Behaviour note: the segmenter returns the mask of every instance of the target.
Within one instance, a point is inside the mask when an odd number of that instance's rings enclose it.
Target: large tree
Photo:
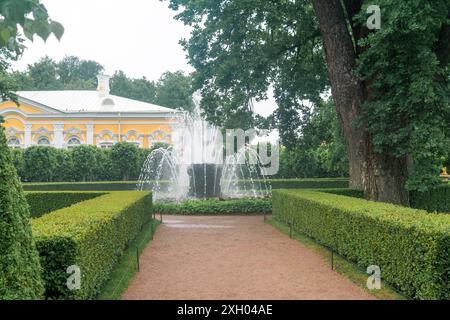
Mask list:
[[[264,98],[268,88],[272,84],[279,108],[275,114],[282,136],[294,131],[301,122],[301,113],[307,113],[304,100],[308,99],[314,105],[323,93],[331,90],[346,142],[352,186],[364,188],[367,199],[408,204],[407,186],[411,189],[424,189],[437,183],[438,161],[443,150],[448,122],[449,5],[449,0],[438,0],[431,4],[425,0],[417,0],[405,2],[392,0],[367,1],[359,0],[312,0],[278,1],[252,0],[208,1],[170,0],[170,7],[180,11],[176,17],[192,27],[191,38],[182,42],[196,71],[196,86],[201,89],[203,97],[202,106],[209,118],[215,121],[245,110],[251,113],[251,100]],[[382,24],[381,30],[371,31],[366,27],[368,3],[380,5]]]

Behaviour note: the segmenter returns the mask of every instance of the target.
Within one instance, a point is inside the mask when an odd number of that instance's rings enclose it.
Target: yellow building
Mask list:
[[[23,148],[35,145],[48,145],[60,148],[71,148],[78,145],[95,145],[107,149],[117,142],[124,141],[134,143],[141,148],[149,148],[154,142],[164,142],[171,143],[173,128],[179,121],[181,112],[171,109],[147,103],[112,95],[109,92],[109,76],[99,75],[99,84],[97,90],[87,91],[25,91],[17,92],[19,103],[19,107],[15,102],[5,101],[0,103],[0,114],[3,118],[9,146]]]

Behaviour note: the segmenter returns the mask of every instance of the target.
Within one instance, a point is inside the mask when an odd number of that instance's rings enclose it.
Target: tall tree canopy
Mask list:
[[[61,61],[56,61],[46,56],[35,63],[28,65],[24,71],[17,71],[12,73],[9,78],[6,68],[0,68],[0,85],[12,88],[15,84],[18,90],[95,90],[97,83],[97,75],[105,69],[100,63],[90,60],[84,60],[74,56],[66,56]],[[110,85],[112,94],[146,102],[157,104],[171,108],[192,111],[194,103],[192,98],[193,94],[192,77],[181,71],[171,72],[165,72],[156,83],[144,77],[140,78],[130,78],[124,72],[119,70],[113,74]],[[4,79],[1,75],[2,70],[4,70]]]
[[[438,182],[438,162],[444,151],[443,146],[449,143],[444,133],[448,131],[449,57],[450,0],[435,0],[432,4],[426,0],[401,1],[391,0],[296,0],[276,1],[254,0],[170,0],[170,7],[178,12],[177,18],[193,28],[190,39],[182,42],[196,71],[194,84],[203,94],[202,106],[209,118],[216,123],[243,112],[252,121],[251,99],[264,99],[270,84],[274,87],[278,108],[273,117],[281,131],[281,136],[284,140],[302,124],[302,116],[309,114],[303,100],[317,104],[322,94],[331,90],[346,142],[352,186],[364,188],[367,199],[408,204],[407,186],[411,189],[425,189]],[[366,25],[368,4],[381,7],[382,30],[369,30]]]

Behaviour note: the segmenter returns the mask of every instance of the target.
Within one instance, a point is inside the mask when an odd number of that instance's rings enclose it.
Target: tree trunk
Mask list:
[[[350,169],[350,187],[364,188],[366,199],[408,205],[408,195],[405,189],[405,183],[407,176],[406,160],[395,158],[387,155],[375,153],[370,136],[364,125],[356,126],[356,121],[361,114],[361,107],[365,97],[364,85],[357,77],[354,72],[357,58],[351,35],[348,29],[342,5],[340,0],[314,0],[313,3],[315,12],[318,19],[325,50],[329,76],[331,84],[332,94],[343,129],[348,153]]]

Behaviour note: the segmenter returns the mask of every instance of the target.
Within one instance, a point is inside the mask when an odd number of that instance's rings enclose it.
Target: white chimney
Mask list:
[[[110,87],[109,82],[111,77],[107,75],[103,74],[99,74],[97,77],[98,79],[98,85],[97,90],[99,94],[100,97],[106,97],[109,95],[110,91]]]

